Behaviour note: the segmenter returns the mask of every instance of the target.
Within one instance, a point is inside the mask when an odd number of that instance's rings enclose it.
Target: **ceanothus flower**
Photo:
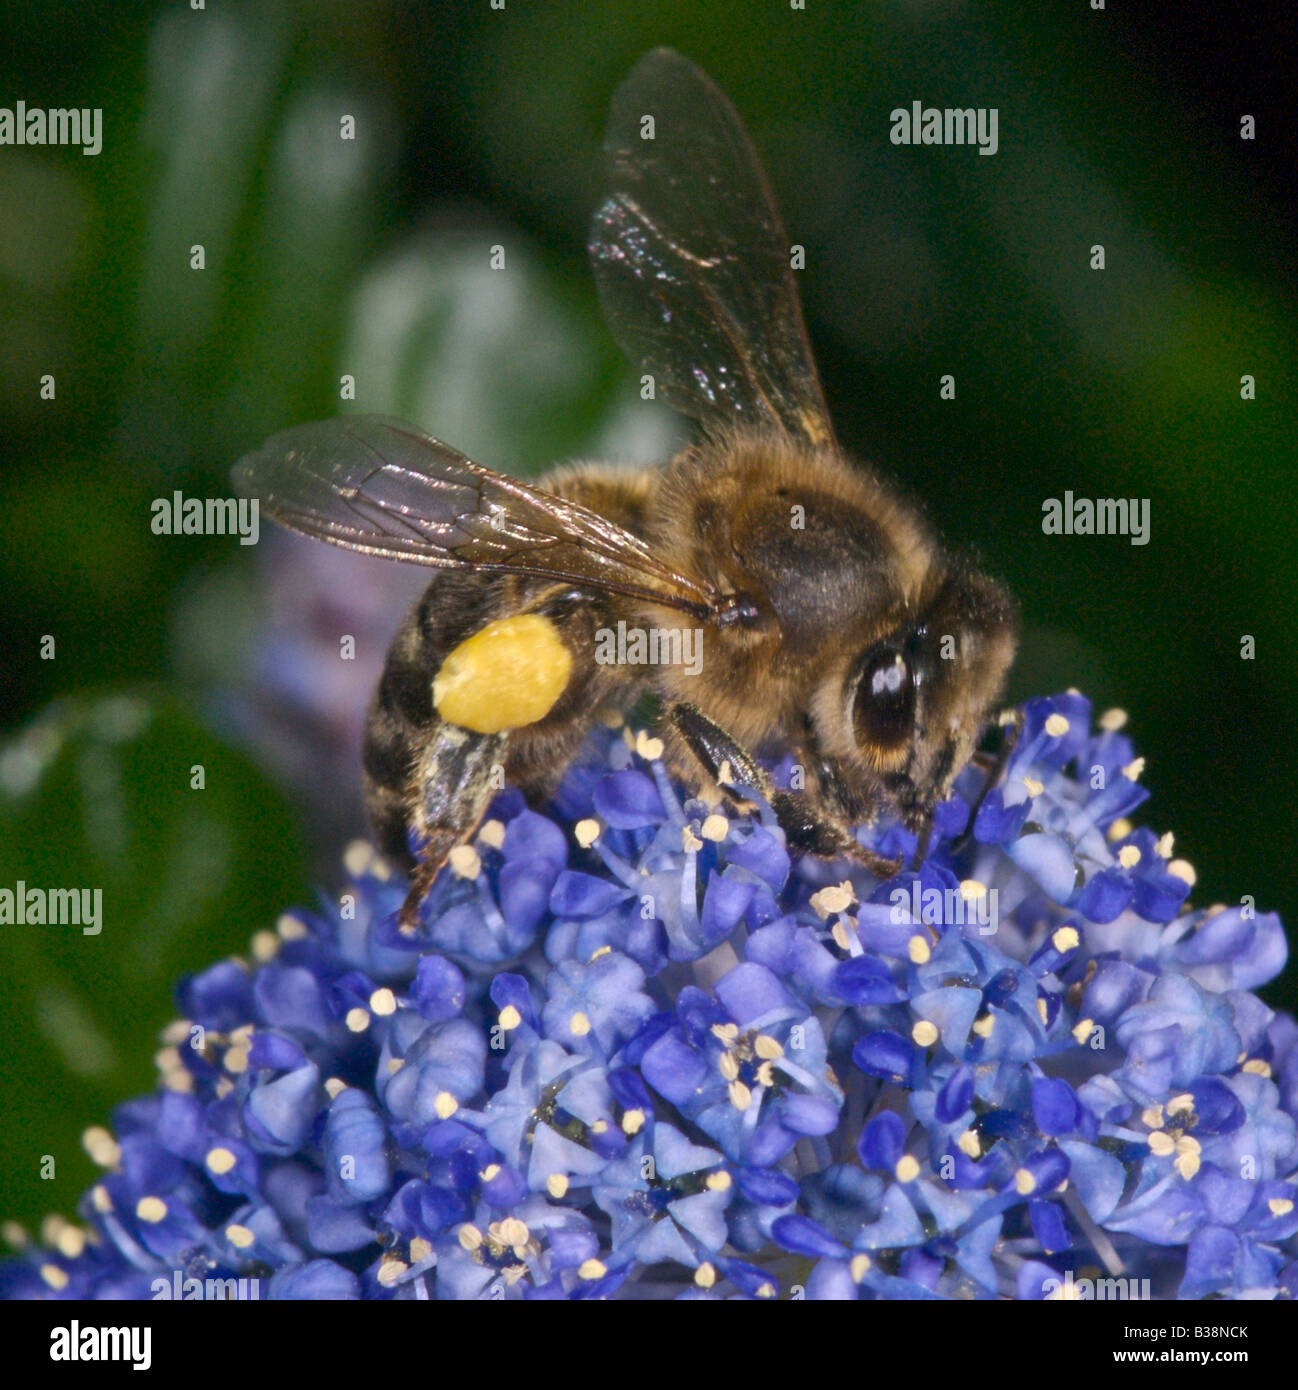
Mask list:
[[[1240,905],[1190,907],[1194,873],[1155,832],[1129,819],[1147,797],[1118,711],[1092,725],[1089,703],[1075,693],[1027,703],[999,777],[967,767],[936,814],[927,856],[915,865],[916,836],[886,818],[861,834],[878,853],[904,857],[892,880],[792,853],[768,806],[744,814],[693,798],[667,775],[657,739],[598,729],[544,813],[508,790],[434,885],[413,934],[397,922],[406,885],[364,844],[346,854],[347,883],[317,911],[288,914],[254,962],[224,960],[182,982],[156,1093],[124,1104],[85,1143],[104,1171],[55,1248],[28,1250],[0,1274],[6,1297],[146,1298],[173,1279],[250,1278],[270,1298],[1030,1299],[1083,1296],[1099,1280],[1132,1280],[1156,1298],[1291,1298],[1298,1289],[1298,1026],[1252,993],[1285,965],[1280,921]],[[788,759],[771,769],[778,786],[793,774]]]

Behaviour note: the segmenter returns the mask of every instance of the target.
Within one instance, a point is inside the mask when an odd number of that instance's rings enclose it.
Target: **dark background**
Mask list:
[[[1026,628],[1012,696],[1079,687],[1101,708],[1123,705],[1154,796],[1144,814],[1199,870],[1195,902],[1254,900],[1298,922],[1291,858],[1295,757],[1294,380],[1294,20],[1275,4],[1221,5],[873,3],[536,3],[358,4],[353,0],[211,5],[30,2],[0,6],[0,105],[103,107],[103,152],[0,147],[1,694],[8,714],[0,760],[0,884],[102,885],[106,927],[95,939],[64,929],[0,929],[8,997],[2,1013],[0,1215],[70,1211],[89,1171],[75,1137],[115,1100],[151,1085],[153,1040],[176,976],[237,949],[331,874],[354,819],[355,739],[370,677],[413,579],[344,556],[310,557],[266,533],[256,549],[222,537],[154,537],[148,526],[154,497],[229,495],[229,464],[276,428],[356,408],[408,417],[490,465],[528,473],[573,454],[652,457],[671,450],[673,425],[636,404],[634,382],[601,325],[582,245],[600,191],[598,147],[611,90],[647,48],[669,42],[709,69],[748,121],[807,269],[801,275],[809,326],[841,439],[912,488],[953,543],[974,549],[1020,596]],[[889,111],[911,103],[999,108],[1000,152],[890,145]],[[1063,494],[1150,498],[1152,540],[1043,536],[1040,504]],[[342,671],[336,634],[356,630],[364,661]],[[489,245],[506,247],[508,274],[488,279]],[[1266,997],[1293,1005],[1293,971]],[[338,401],[343,372],[357,378],[356,403]],[[341,114],[356,115],[357,140],[338,139]],[[1089,269],[1091,244],[1106,246],[1107,270]],[[958,398],[939,400],[938,377],[950,372]],[[1240,400],[1242,374],[1257,378],[1257,399]],[[1256,117],[1256,140],[1239,139],[1242,114]]]

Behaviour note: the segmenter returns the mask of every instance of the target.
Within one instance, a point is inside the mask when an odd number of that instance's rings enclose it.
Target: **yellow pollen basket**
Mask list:
[[[552,621],[540,615],[526,614],[491,622],[457,646],[444,661],[433,682],[433,703],[439,714],[452,724],[483,734],[492,734],[533,725],[550,711],[568,684],[572,664],[570,654]]]

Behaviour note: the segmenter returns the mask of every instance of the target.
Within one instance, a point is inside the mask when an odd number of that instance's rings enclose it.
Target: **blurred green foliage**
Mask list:
[[[244,756],[220,744],[165,693],[138,692],[61,699],[0,749],[0,887],[85,888],[102,894],[93,933],[72,924],[8,925],[0,929],[0,954],[7,993],[1,1028],[4,1121],[0,1139],[0,1208],[7,1216],[71,1210],[94,1171],[79,1143],[80,1132],[118,1100],[153,1089],[153,1038],[176,1015],[172,992],[179,978],[228,953],[244,951],[253,928],[274,925],[265,905],[300,900],[305,886],[296,870],[299,830],[280,797]],[[53,1157],[53,1173],[38,1166]]]
[[[1277,64],[1263,28],[1222,30],[1240,72],[1256,71],[1257,141],[1239,140],[1239,109],[1200,99],[1213,71],[1163,49],[1124,7],[971,5],[903,0],[849,6],[656,3],[357,5],[346,0],[189,5],[35,2],[5,11],[0,101],[104,108],[104,152],[0,148],[0,400],[4,695],[17,727],[61,695],[142,689],[147,728],[118,742],[95,732],[107,704],[78,702],[44,718],[63,741],[36,790],[4,807],[3,881],[101,882],[114,916],[96,939],[0,936],[20,996],[6,1012],[2,1210],[25,1218],[70,1202],[74,1182],[37,1183],[33,1153],[67,1154],[80,1127],[147,1081],[149,1046],[173,976],[238,946],[302,892],[304,860],[283,801],[215,740],[212,694],[173,628],[185,594],[253,563],[229,538],[155,538],[147,525],[154,496],[227,494],[230,462],[279,427],[339,412],[339,377],[355,376],[355,408],[402,414],[489,465],[529,472],[575,452],[660,457],[673,438],[665,413],[643,409],[600,320],[581,245],[600,190],[598,143],[611,90],[647,47],[670,42],[711,71],[747,119],[808,268],[801,277],[812,337],[842,440],[919,494],[953,543],[974,548],[1020,595],[1026,628],[1012,696],[1077,685],[1098,703],[1124,705],[1154,793],[1150,818],[1200,870],[1199,901],[1254,898],[1298,921],[1288,850],[1298,736],[1286,702],[1298,675],[1298,578],[1290,562],[1294,451],[1292,207],[1274,163]],[[911,102],[999,108],[1000,152],[891,146],[887,113]],[[1042,536],[1041,502],[1063,494],[1151,498],[1152,542]],[[98,1060],[87,1072],[70,1068],[64,1022]],[[224,769],[199,795],[182,775],[198,761]],[[486,270],[490,245],[506,247],[508,274]],[[939,400],[938,377],[956,375],[956,400]],[[1240,399],[1242,374],[1257,377],[1257,400]],[[1094,243],[1106,246],[1106,270],[1089,268]],[[40,659],[42,635],[57,637],[56,659]],[[58,381],[53,402],[38,395],[45,372]],[[1256,638],[1256,660],[1240,661],[1244,633]],[[102,806],[93,780],[117,778]],[[231,608],[231,633],[256,626]]]

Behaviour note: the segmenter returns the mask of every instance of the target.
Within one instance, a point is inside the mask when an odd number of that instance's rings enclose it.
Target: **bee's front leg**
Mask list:
[[[420,906],[453,848],[469,838],[483,819],[496,791],[503,785],[503,771],[509,739],[507,733],[480,734],[442,720],[425,745],[412,779],[410,824],[422,842],[417,849],[410,889],[399,915],[399,929],[409,935],[416,931]]]
[[[858,842],[850,824],[829,813],[828,808],[815,806],[808,797],[776,788],[762,765],[727,732],[689,703],[673,705],[664,715],[665,728],[688,750],[705,772],[732,796],[741,796],[745,787],[758,794],[769,804],[791,847],[825,858],[848,856],[882,878],[890,878],[898,871],[901,861],[886,859]]]
[[[1021,709],[1013,708],[1002,712],[998,722],[1003,734],[999,751],[993,756],[975,753],[971,761],[987,774],[980,791],[971,808],[964,830],[952,847],[957,853],[971,841],[977,816],[988,794],[1002,779],[1023,728],[1024,718]]]

